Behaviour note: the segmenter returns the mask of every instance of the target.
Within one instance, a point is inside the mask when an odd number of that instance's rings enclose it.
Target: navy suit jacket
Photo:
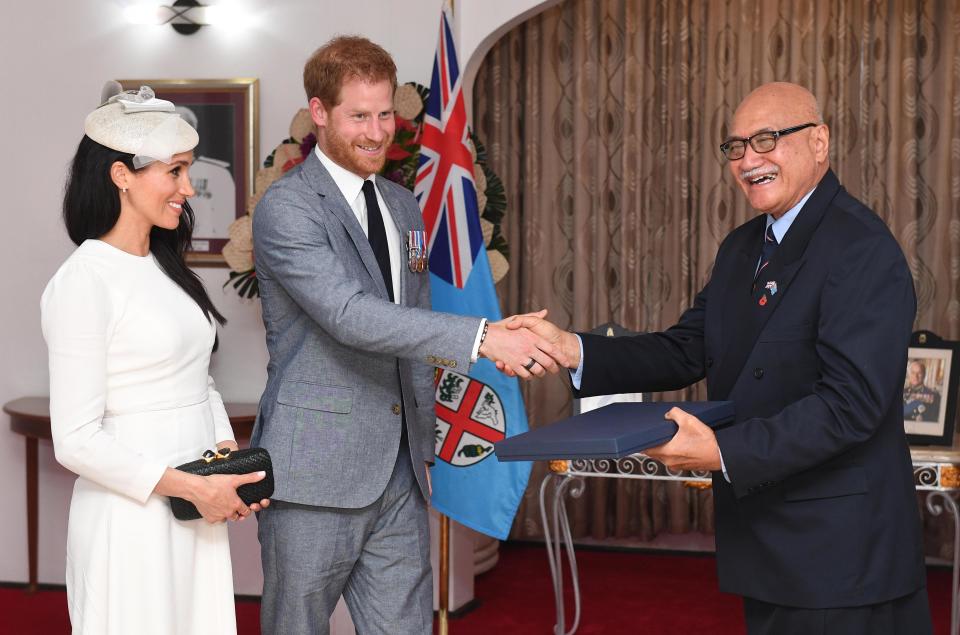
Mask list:
[[[711,279],[679,321],[667,331],[620,338],[583,335],[584,362],[580,395],[679,389],[706,377],[709,399],[735,401],[736,423],[717,431],[717,439],[731,483],[718,472],[713,479],[720,589],[775,604],[808,608],[858,606],[891,600],[922,588],[925,580],[919,515],[903,421],[902,390],[916,302],[911,275],[901,250],[881,218],[845,191],[829,170],[800,212],[760,279],[757,292],[751,289],[765,230],[764,214],[731,231],[718,250]]]

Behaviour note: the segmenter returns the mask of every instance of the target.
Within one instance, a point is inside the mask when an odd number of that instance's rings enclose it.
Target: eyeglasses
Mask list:
[[[776,131],[763,131],[746,138],[733,138],[726,141],[719,146],[721,151],[728,161],[738,160],[744,157],[747,143],[756,153],[766,153],[774,150],[779,138],[819,124],[812,122]]]

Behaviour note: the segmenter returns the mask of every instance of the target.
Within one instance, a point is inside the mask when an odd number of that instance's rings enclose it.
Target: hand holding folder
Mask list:
[[[733,402],[670,402],[614,403],[495,443],[495,452],[499,460],[531,460],[620,458],[642,451],[672,467],[687,469],[719,469],[719,455],[716,451],[716,442],[711,429],[732,422],[734,417]]]
[[[678,427],[677,433],[667,442],[661,445],[647,449],[643,452],[672,470],[703,470],[718,471],[722,467],[719,449],[715,435],[712,429],[697,417],[675,406],[665,414],[665,418],[673,421]]]

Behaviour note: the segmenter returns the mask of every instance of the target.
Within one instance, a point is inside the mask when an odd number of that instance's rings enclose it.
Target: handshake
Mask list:
[[[511,376],[518,376],[526,380],[543,376],[546,372],[557,373],[561,367],[575,370],[581,363],[580,343],[576,335],[559,328],[545,319],[547,310],[514,316],[495,323],[489,323],[487,335],[480,347],[480,355],[494,361],[498,369]],[[665,417],[676,422],[679,432],[666,444],[644,450],[646,455],[665,464],[671,470],[722,470],[722,462],[716,438],[712,430],[695,416],[675,407],[666,413]]]
[[[575,370],[580,362],[580,346],[576,336],[559,328],[545,319],[547,310],[512,316],[499,321],[489,323],[487,333],[479,349],[480,356],[488,358],[495,363],[498,369],[510,376],[517,376],[530,381],[534,376],[543,377],[547,372],[558,373],[561,367]]]

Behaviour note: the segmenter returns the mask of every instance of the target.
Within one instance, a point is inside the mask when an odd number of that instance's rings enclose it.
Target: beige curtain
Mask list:
[[[960,329],[960,1],[568,0],[506,33],[483,61],[474,90],[474,126],[489,150],[491,167],[505,180],[508,202],[506,236],[510,242],[512,270],[499,287],[506,314],[547,307],[552,321],[578,331],[612,320],[634,330],[658,330],[673,324],[710,274],[713,256],[724,235],[753,215],[728,176],[717,147],[734,108],[746,93],[763,82],[786,79],[810,87],[817,96],[832,133],[831,162],[842,183],[884,218],[902,245],[914,274],[919,304],[916,326],[957,340]],[[572,519],[576,536],[650,538],[662,531],[711,530],[711,494],[671,485],[591,479],[584,497],[573,502]],[[532,427],[569,415],[572,397],[565,378],[554,377],[523,386]],[[520,538],[542,536],[535,494],[545,470],[537,465],[512,534]],[[682,393],[657,397],[703,398],[700,385]]]

